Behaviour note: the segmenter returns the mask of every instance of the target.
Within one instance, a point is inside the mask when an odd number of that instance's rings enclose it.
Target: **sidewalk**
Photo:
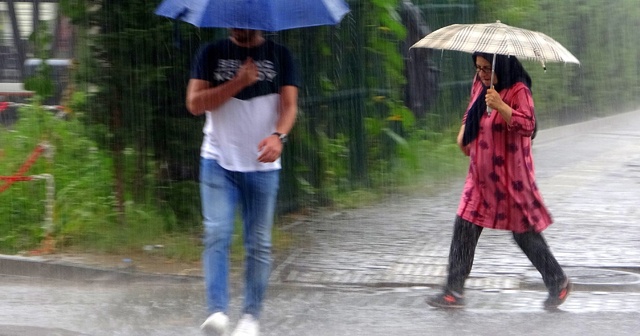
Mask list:
[[[533,145],[539,187],[556,222],[544,233],[556,257],[576,283],[576,290],[599,288],[640,290],[640,209],[640,111],[629,113],[584,123],[540,131]],[[398,197],[385,204],[315,217],[293,229],[311,240],[276,269],[272,279],[275,284],[319,284],[380,286],[426,286],[441,285],[444,281],[453,221],[462,185],[462,178],[450,189],[434,197]],[[475,262],[467,287],[482,289],[518,289],[543,287],[538,274],[512,240],[510,232],[485,230],[480,239]]]
[[[310,239],[275,270],[272,279],[273,289],[265,315],[279,322],[268,326],[270,335],[387,335],[400,333],[404,335],[635,335],[640,327],[640,213],[637,206],[640,202],[640,111],[540,132],[534,146],[538,184],[556,222],[544,234],[555,255],[575,284],[571,297],[561,308],[561,314],[547,313],[541,307],[547,294],[539,275],[513,241],[509,232],[485,230],[480,238],[473,270],[467,284],[467,305],[462,312],[446,312],[429,309],[424,302],[425,297],[439,292],[445,280],[447,259],[453,222],[463,181],[453,183],[454,187],[433,197],[398,197],[383,205],[335,213],[313,218],[291,229]]]

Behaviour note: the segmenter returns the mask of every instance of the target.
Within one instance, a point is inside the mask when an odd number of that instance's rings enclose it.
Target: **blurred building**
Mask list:
[[[71,64],[68,60],[72,58],[73,52],[73,31],[70,21],[66,18],[60,15],[58,0],[12,0],[8,1],[0,1],[0,84],[0,88],[5,88],[0,94],[0,100],[15,101],[29,94],[24,92],[21,85],[27,76],[33,74],[33,64],[39,62],[35,59],[34,47],[29,41],[29,37],[40,25],[44,25],[53,38],[50,53],[50,58],[60,60],[54,64]],[[66,74],[67,69],[66,68],[54,69],[54,76],[53,80],[57,87],[56,92],[62,92],[67,81],[62,80]]]

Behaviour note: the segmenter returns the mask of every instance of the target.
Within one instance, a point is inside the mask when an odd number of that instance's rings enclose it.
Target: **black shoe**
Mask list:
[[[544,307],[547,309],[552,309],[556,308],[565,302],[566,299],[569,295],[572,290],[573,286],[572,282],[568,279],[567,279],[564,286],[560,290],[557,295],[549,294],[548,298],[544,301]]]
[[[426,301],[427,304],[433,307],[451,309],[457,309],[464,308],[464,298],[460,295],[447,290],[440,294],[427,298]]]

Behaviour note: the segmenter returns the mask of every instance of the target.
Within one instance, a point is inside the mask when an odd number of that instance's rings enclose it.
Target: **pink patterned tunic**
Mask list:
[[[529,89],[523,83],[519,82],[500,92],[501,99],[512,108],[511,125],[508,125],[497,110],[493,110],[490,116],[485,112],[481,118],[478,137],[469,144],[470,154],[470,165],[457,213],[462,218],[477,225],[488,228],[508,230],[520,233],[530,231],[541,232],[552,223],[551,217],[544,205],[542,197],[535,182],[534,165],[531,150],[531,136],[534,128],[535,118],[533,111],[533,100]],[[482,83],[477,79],[473,86],[468,110],[482,90]],[[462,122],[466,119],[466,112]]]

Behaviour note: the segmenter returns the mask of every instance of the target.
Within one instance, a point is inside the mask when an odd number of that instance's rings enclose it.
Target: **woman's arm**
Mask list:
[[[508,126],[511,124],[512,110],[511,106],[510,106],[504,102],[497,91],[493,89],[489,88],[485,97],[487,106],[492,109],[494,109],[498,111],[506,122]]]
[[[467,146],[463,145],[463,139],[465,128],[465,124],[462,124],[462,125],[458,134],[457,139],[457,144],[463,153],[467,156],[471,155],[470,154],[468,144]]]
[[[489,89],[487,92],[487,106],[494,109],[498,110],[500,114],[505,121],[509,130],[517,132],[523,136],[531,136],[534,130],[535,124],[535,118],[533,101],[530,90],[522,83],[516,83],[505,95],[505,101],[503,101],[499,94],[495,90]]]

